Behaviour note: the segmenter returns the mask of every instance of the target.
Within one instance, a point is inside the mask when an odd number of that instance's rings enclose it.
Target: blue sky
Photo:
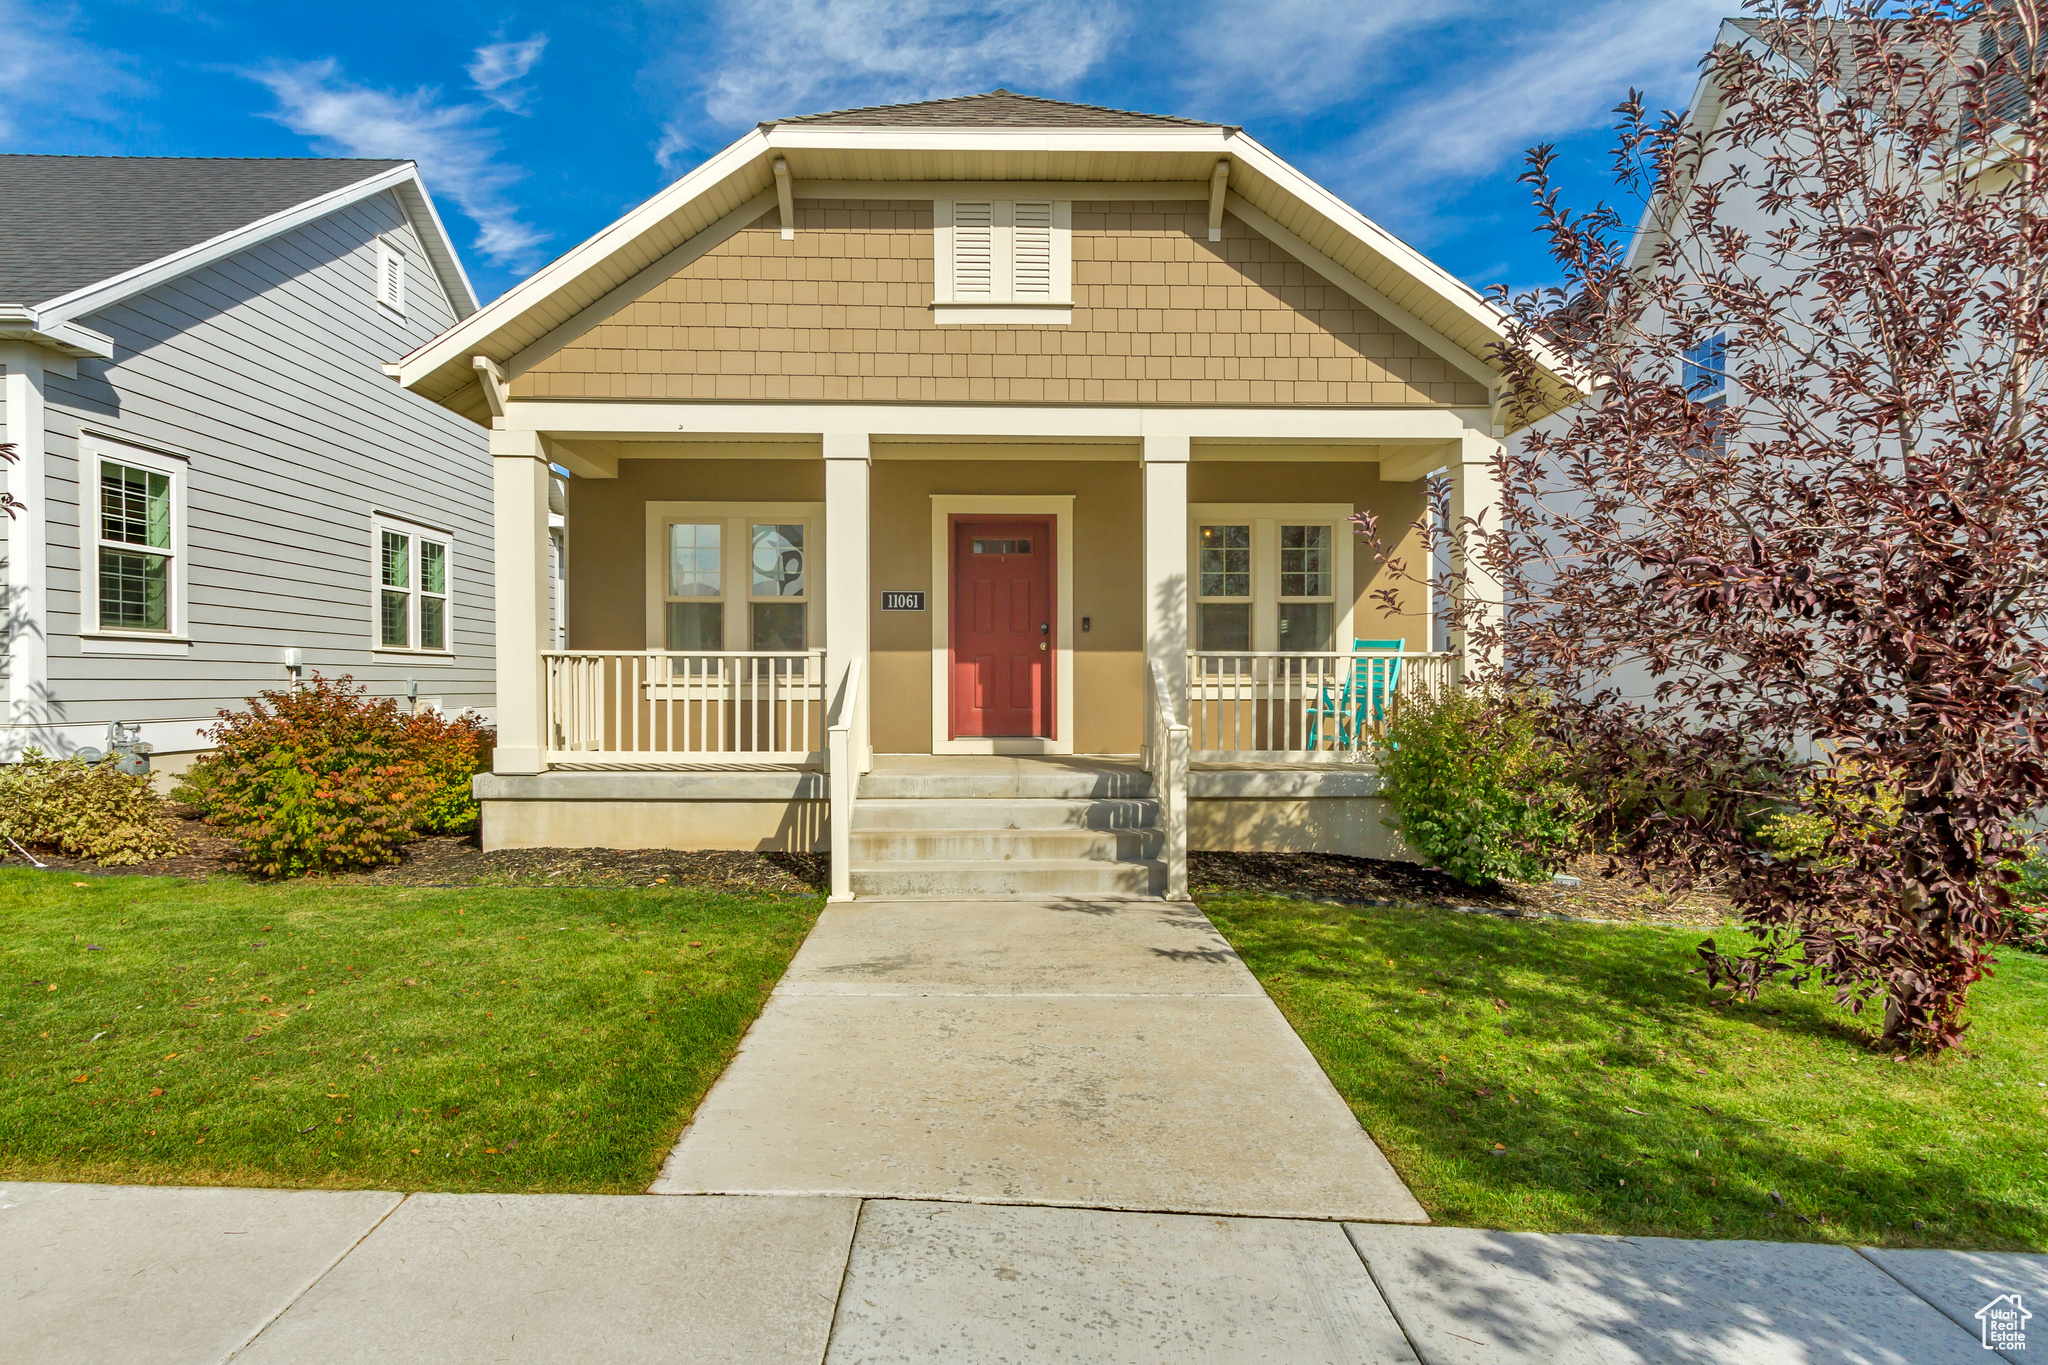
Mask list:
[[[1711,0],[1400,0],[1165,1],[771,0],[595,6],[439,3],[423,7],[131,0],[0,0],[0,151],[151,155],[350,155],[417,159],[483,297],[491,298],[765,118],[995,88],[1237,124],[1475,286],[1546,284],[1552,277],[1516,174],[1523,148],[1539,140],[1559,143],[1573,188],[1587,199],[1602,193],[1609,112],[1633,83],[1662,105],[1684,104],[1718,17],[1736,6]]]

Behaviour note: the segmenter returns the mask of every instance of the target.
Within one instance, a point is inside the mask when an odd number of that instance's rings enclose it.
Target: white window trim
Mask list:
[[[825,503],[649,502],[646,506],[645,648],[666,652],[667,526],[672,523],[722,523],[721,568],[723,615],[723,651],[749,652],[751,643],[751,612],[743,609],[756,602],[804,602],[809,608],[806,618],[806,649],[826,648],[825,515]],[[751,526],[765,523],[802,524],[805,528],[806,593],[801,597],[757,597],[752,593]]]
[[[1196,610],[1204,599],[1200,592],[1200,526],[1207,524],[1249,524],[1252,529],[1252,652],[1277,652],[1279,648],[1280,561],[1279,526],[1327,524],[1333,527],[1332,599],[1335,607],[1332,639],[1338,653],[1351,653],[1350,641],[1356,638],[1353,621],[1357,595],[1354,574],[1354,539],[1349,524],[1355,509],[1349,504],[1198,504],[1190,503],[1188,524],[1190,604]],[[1290,601],[1319,601],[1323,598],[1295,598]],[[1191,636],[1199,628],[1191,621]],[[1196,634],[1194,649],[1202,648]]]
[[[91,434],[85,438],[84,483],[81,493],[80,541],[82,653],[187,653],[189,648],[189,623],[187,609],[189,544],[187,531],[186,492],[189,464],[184,459]],[[169,630],[165,631],[137,631],[105,626],[100,622],[99,551],[103,544],[120,548],[123,542],[102,541],[101,482],[103,463],[129,466],[167,475],[170,481],[171,518]]]
[[[373,296],[378,304],[402,318],[406,313],[407,271],[407,255],[402,249],[383,236],[376,239],[376,272],[373,284]],[[396,294],[394,299],[386,288],[386,280],[394,264],[396,268]]]
[[[373,511],[369,539],[370,616],[369,621],[370,646],[374,654],[440,658],[454,657],[457,537],[446,530]],[[403,647],[381,643],[382,548],[381,537],[385,530],[410,536],[408,639],[413,642]],[[423,593],[419,568],[419,543],[424,539],[444,546],[447,591],[441,595],[446,603],[444,647],[424,650],[418,646],[420,623],[419,603]]]
[[[929,604],[932,635],[932,754],[1064,755],[1074,753],[1074,570],[1074,495],[931,495],[932,574]],[[956,738],[951,736],[951,650],[952,516],[991,514],[1053,517],[1055,525],[1055,615],[1054,737]]]
[[[1021,299],[1016,296],[1014,282],[1016,200],[993,197],[987,200],[934,200],[934,321],[940,324],[1066,325],[1072,321],[1072,265],[1071,200],[1023,201],[1052,203],[1050,297]],[[955,204],[989,202],[993,208],[991,289],[988,295],[961,296],[955,288],[954,261]]]

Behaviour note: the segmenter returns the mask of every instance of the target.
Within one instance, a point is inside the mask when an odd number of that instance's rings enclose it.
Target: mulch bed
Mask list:
[[[1420,905],[1521,917],[1549,917],[1650,923],[1713,924],[1726,920],[1731,910],[1724,897],[1701,889],[1675,896],[1621,870],[1608,877],[1606,860],[1590,854],[1572,861],[1564,875],[1577,877],[1580,884],[1506,884],[1483,890],[1471,888],[1438,871],[1413,864],[1333,854],[1224,852],[1190,852],[1189,878],[1194,894],[1275,895],[1353,904]]]
[[[1506,885],[1482,891],[1469,888],[1440,872],[1412,864],[1331,854],[1191,852],[1189,874],[1195,894],[1274,895],[1357,904],[1424,905],[1516,916],[1543,916],[1658,923],[1719,923],[1728,916],[1727,902],[1709,891],[1673,896],[1626,874],[1604,876],[1604,859],[1586,855],[1568,868],[1581,885]],[[682,886],[791,895],[821,894],[829,886],[829,859],[823,854],[728,851],[625,850],[560,848],[483,851],[474,836],[423,838],[404,848],[401,862],[333,878],[336,883],[405,886]],[[247,876],[233,843],[182,808],[173,808],[184,852],[134,865],[104,868],[40,848],[33,851],[49,868],[91,875],[133,875],[201,878],[212,875]],[[0,865],[20,865],[19,855],[0,846]]]
[[[823,892],[829,884],[826,855],[741,851],[705,851],[576,849],[513,849],[485,852],[473,836],[421,838],[403,849],[401,862],[329,879],[338,884],[413,886],[674,886],[806,896]],[[104,867],[43,848],[31,850],[48,868],[90,875],[168,876],[197,879],[215,875],[249,877],[232,842],[182,808],[174,808],[174,820],[185,850],[177,855],[120,867]],[[0,865],[23,866],[20,855],[0,844]]]

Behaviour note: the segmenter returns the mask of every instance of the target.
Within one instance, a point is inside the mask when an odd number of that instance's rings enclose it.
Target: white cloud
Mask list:
[[[1727,0],[1673,0],[1649,6],[1634,0],[1611,0],[1596,10],[1567,11],[1561,22],[1496,62],[1451,65],[1445,71],[1470,73],[1462,81],[1430,85],[1425,93],[1373,127],[1352,145],[1378,179],[1411,184],[1494,170],[1534,143],[1550,141],[1612,121],[1612,112],[1630,86],[1647,89],[1655,100],[1684,101],[1694,87],[1697,64],[1713,37]]]
[[[519,84],[541,59],[548,41],[546,34],[537,34],[522,40],[497,42],[478,48],[465,71],[475,87],[488,100],[509,112],[523,115],[529,112],[525,105],[531,90]]]
[[[531,268],[547,235],[521,220],[505,192],[525,171],[500,161],[498,136],[480,122],[489,110],[484,104],[445,104],[433,88],[398,95],[347,81],[333,59],[247,72],[270,91],[280,106],[268,116],[310,139],[325,153],[362,157],[408,159],[418,162],[430,192],[451,198],[480,229],[474,244],[495,262],[521,269]]]
[[[1355,0],[1269,0],[1254,14],[1236,0],[1211,0],[1198,19],[1182,28],[1187,89],[1231,110],[1274,109],[1294,114],[1350,99],[1368,88],[1405,78],[1409,65],[1398,51],[1403,40],[1481,8],[1478,0],[1412,0],[1401,4]],[[1231,117],[1219,107],[1218,117]]]
[[[127,57],[92,47],[71,31],[79,16],[75,5],[22,4],[15,0],[0,0],[0,141],[11,143],[49,125],[114,122],[120,115],[108,97],[133,94],[143,87],[127,69]]]
[[[768,119],[839,108],[918,100],[981,91],[1000,83],[1052,91],[1072,84],[1105,59],[1122,23],[1116,5],[1082,0],[770,0],[757,4],[725,0],[717,17],[717,63],[700,75],[691,67],[703,54],[697,49],[674,63],[701,92],[703,108],[714,123],[730,129]],[[670,173],[697,145],[686,120],[670,123],[655,154]]]

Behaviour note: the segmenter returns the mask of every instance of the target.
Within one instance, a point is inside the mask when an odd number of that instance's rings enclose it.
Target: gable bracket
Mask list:
[[[505,373],[496,361],[485,355],[479,354],[472,357],[472,366],[478,376],[479,383],[494,421],[501,421],[505,418],[509,386]]]
[[[773,164],[777,198],[781,221],[781,239],[787,241],[794,240],[794,224],[793,193],[791,175],[785,158],[777,157]]]
[[[1222,224],[1227,194],[1227,187],[1230,165],[1227,160],[1218,160],[1212,174],[1209,201],[1208,241],[1219,243],[1222,239]]]

